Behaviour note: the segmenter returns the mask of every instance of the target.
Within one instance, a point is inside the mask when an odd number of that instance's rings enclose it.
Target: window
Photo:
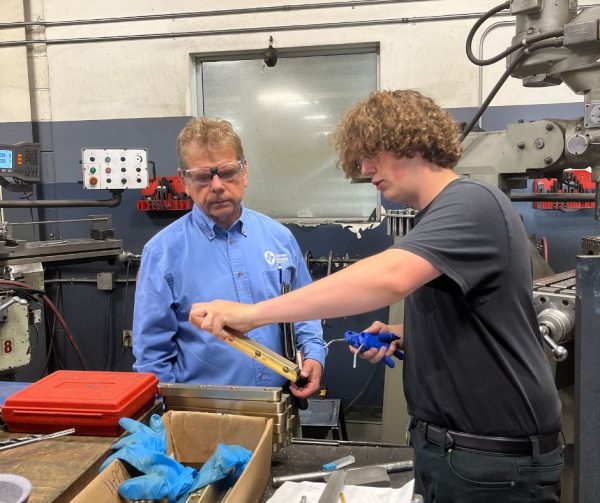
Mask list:
[[[369,183],[351,183],[337,166],[333,138],[334,131],[344,112],[352,105],[377,88],[377,54],[374,47],[365,47],[341,54],[293,55],[280,53],[276,67],[266,67],[262,54],[245,59],[208,60],[201,57],[197,58],[198,114],[224,118],[231,122],[242,140],[249,167],[249,182],[244,201],[245,206],[285,222],[308,223],[332,221],[364,221],[374,216],[379,220],[380,200],[377,190]]]

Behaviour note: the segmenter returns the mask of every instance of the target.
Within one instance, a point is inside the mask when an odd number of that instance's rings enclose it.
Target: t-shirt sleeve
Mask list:
[[[413,228],[394,248],[404,249],[422,257],[455,282],[465,297],[472,290],[484,282],[490,286],[499,270],[509,264],[507,226],[503,212],[496,195],[491,193],[486,187],[474,185],[458,187],[442,193],[432,203]]]

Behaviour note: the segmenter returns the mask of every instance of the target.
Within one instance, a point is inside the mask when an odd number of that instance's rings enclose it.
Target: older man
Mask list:
[[[154,372],[161,382],[270,386],[281,386],[286,382],[282,377],[191,324],[188,320],[191,303],[222,298],[243,303],[255,303],[279,296],[283,283],[290,284],[292,290],[310,283],[310,277],[297,242],[288,229],[266,216],[244,207],[242,201],[248,182],[248,163],[244,156],[241,140],[228,121],[204,117],[191,120],[178,135],[179,174],[194,205],[192,211],[162,230],[146,244],[137,281],[133,330],[134,370]],[[291,393],[302,399],[318,390],[326,351],[320,321],[308,321],[295,324],[296,338],[305,359],[301,375],[308,380],[302,387],[291,385]],[[249,337],[281,354],[283,350],[281,330],[279,324],[271,324],[250,332]]]

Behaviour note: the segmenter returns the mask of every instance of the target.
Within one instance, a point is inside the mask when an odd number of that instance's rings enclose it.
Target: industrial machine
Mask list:
[[[38,378],[45,359],[45,342],[36,326],[37,337],[34,344],[30,343],[30,327],[42,321],[42,308],[45,303],[54,314],[70,339],[70,334],[56,308],[44,293],[44,264],[63,264],[100,260],[129,261],[133,255],[123,251],[122,240],[115,239],[110,215],[94,215],[77,221],[89,221],[91,225],[90,237],[74,239],[53,239],[45,241],[29,241],[13,238],[13,228],[18,225],[32,225],[75,221],[7,222],[0,218],[0,379],[13,378],[18,371],[22,380],[32,377]],[[122,192],[128,188],[145,188],[148,184],[148,162],[146,149],[123,149],[88,148],[82,150],[83,181],[86,189],[108,189],[114,197],[104,200],[83,199],[79,200],[0,200],[0,208],[95,207],[114,207],[120,203]],[[19,143],[12,145],[0,145],[0,186],[12,192],[31,193],[33,184],[41,181],[41,159],[39,143]],[[26,369],[29,365],[35,367],[29,376]],[[37,359],[36,365],[32,365],[32,357]],[[39,348],[34,353],[32,347]]]
[[[507,69],[475,116],[462,133],[464,153],[456,169],[458,173],[490,182],[507,191],[513,201],[560,202],[582,202],[595,201],[595,218],[600,219],[600,111],[600,7],[588,7],[577,13],[577,0],[548,1],[544,0],[510,0],[490,10],[475,23],[467,38],[467,54],[470,60],[480,66],[494,63],[507,57]],[[470,132],[508,76],[521,78],[525,87],[538,87],[565,84],[577,94],[583,95],[584,101],[581,118],[569,120],[547,119],[509,125],[505,131]],[[471,45],[477,29],[494,14],[507,9],[516,17],[516,34],[508,48],[493,58],[482,60],[473,55]],[[573,338],[574,303],[558,302],[551,308],[540,308],[538,316],[543,337],[556,361],[564,361],[568,352],[556,342],[567,342]],[[592,193],[511,193],[511,189],[525,189],[529,178],[556,177],[562,178],[563,170],[589,167],[597,190]]]
[[[587,7],[578,12],[577,0],[510,0],[490,10],[475,23],[467,38],[467,55],[474,64],[485,66],[506,58],[506,70],[463,133],[463,156],[456,169],[457,173],[490,182],[505,190],[513,201],[554,202],[595,202],[595,219],[600,219],[600,6]],[[600,466],[600,447],[595,439],[600,425],[600,392],[594,383],[600,354],[600,348],[596,340],[600,323],[600,256],[585,249],[597,250],[598,238],[584,238],[583,256],[577,258],[577,270],[536,279],[533,286],[534,301],[541,334],[555,363],[555,377],[563,405],[563,419],[567,448],[567,460],[563,486],[563,501],[585,502],[597,500],[600,484],[594,475]],[[476,132],[471,131],[499,89],[509,76],[521,79],[525,87],[538,87],[565,84],[575,93],[583,96],[582,117],[569,120],[547,119],[509,125],[504,131]],[[516,33],[507,49],[494,57],[484,60],[476,58],[471,49],[473,38],[479,27],[493,15],[507,9],[516,17]],[[583,193],[511,192],[512,189],[527,189],[528,179],[556,177],[561,180],[564,169],[590,168],[596,191]]]
[[[487,12],[473,26],[467,38],[467,55],[472,62],[481,66],[492,64],[506,58],[506,70],[462,133],[463,155],[455,171],[460,174],[482,180],[500,187],[514,201],[528,201],[543,204],[556,203],[563,207],[568,203],[595,203],[595,218],[600,221],[600,48],[600,6],[585,8],[578,12],[577,0],[509,0]],[[555,380],[563,405],[563,428],[567,445],[562,501],[579,503],[597,501],[600,483],[594,475],[600,467],[600,446],[596,440],[600,425],[600,389],[597,384],[597,369],[600,358],[600,345],[597,340],[600,321],[600,237],[583,237],[581,253],[577,260],[577,269],[557,274],[534,274],[533,297],[540,330],[555,372]],[[527,88],[565,84],[576,93],[583,96],[582,117],[568,120],[546,119],[510,125],[503,131],[472,131],[495,95],[509,76],[521,79]],[[516,33],[508,48],[494,57],[484,60],[474,57],[471,47],[476,32],[485,21],[505,9],[516,17]],[[407,420],[405,403],[398,399],[397,391],[402,378],[398,371],[386,369],[383,418],[383,441],[400,442],[397,425]],[[529,179],[555,178],[565,181],[564,170],[590,168],[595,190],[586,189],[580,193],[551,193],[543,189],[526,192]],[[388,234],[399,240],[410,228],[413,216],[410,210],[401,210],[388,215]],[[390,323],[402,323],[403,305],[399,303],[390,307]],[[533,249],[532,258],[540,257]]]
[[[553,177],[559,175],[567,168],[591,167],[596,190],[600,184],[600,69],[600,34],[599,29],[600,7],[588,7],[577,13],[577,0],[510,0],[491,10],[476,22],[467,39],[467,54],[470,60],[480,66],[491,64],[507,57],[507,69],[463,133],[464,154],[456,169],[458,173],[485,180],[507,190],[527,187],[527,178]],[[581,118],[569,120],[549,119],[509,125],[505,131],[470,132],[508,76],[522,79],[524,87],[538,87],[565,84],[576,93],[584,97]],[[493,15],[507,8],[516,17],[516,34],[510,47],[493,58],[482,60],[475,57],[471,50],[472,39],[479,26]],[[568,200],[587,201],[594,200],[594,194],[511,194],[511,199],[518,201],[557,201]],[[600,219],[600,191],[595,190],[596,218]]]

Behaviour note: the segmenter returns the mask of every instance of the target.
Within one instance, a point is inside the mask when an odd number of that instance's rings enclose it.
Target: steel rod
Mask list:
[[[60,431],[46,435],[38,436],[24,440],[8,445],[0,447],[0,451],[2,451],[42,441],[57,438],[63,436],[69,435],[75,432],[75,428],[70,428],[65,430]]]
[[[319,471],[317,472],[310,472],[284,476],[277,477],[273,477],[272,482],[273,487],[278,487],[287,481],[319,480],[329,477],[333,473],[330,471]],[[413,461],[402,461],[400,462],[394,462],[371,465],[361,467],[351,468],[345,471],[350,472],[362,470],[368,468],[382,467],[389,473],[407,471],[413,470]]]

